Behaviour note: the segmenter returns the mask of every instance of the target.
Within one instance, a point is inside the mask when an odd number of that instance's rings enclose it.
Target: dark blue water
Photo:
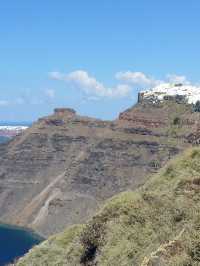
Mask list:
[[[39,236],[30,231],[21,228],[4,225],[0,224],[0,266],[4,266],[8,263],[12,262],[16,259],[28,252],[30,248],[44,240]]]

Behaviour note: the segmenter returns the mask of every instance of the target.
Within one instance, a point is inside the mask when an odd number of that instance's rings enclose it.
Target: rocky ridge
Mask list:
[[[103,121],[78,115],[74,110],[66,108],[57,108],[53,115],[40,119],[30,128],[23,132],[8,143],[0,146],[0,218],[2,222],[16,224],[33,228],[38,232],[46,236],[59,232],[67,226],[87,221],[104,201],[119,192],[136,188],[145,182],[149,175],[153,174],[171,158],[186,148],[198,142],[200,129],[199,118],[199,113],[194,111],[191,105],[187,103],[180,103],[173,99],[158,102],[141,101],[133,107],[120,114],[118,119],[114,121]]]

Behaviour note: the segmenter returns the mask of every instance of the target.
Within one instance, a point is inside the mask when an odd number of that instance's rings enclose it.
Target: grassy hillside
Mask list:
[[[142,187],[135,192],[128,192],[120,194],[108,201],[101,211],[95,216],[85,225],[78,225],[70,228],[62,233],[50,238],[39,246],[35,247],[23,258],[17,263],[18,266],[61,265],[66,265],[74,266],[78,265],[123,266],[127,265],[134,266],[140,265],[141,266],[175,265],[183,266],[200,265],[200,149],[195,148],[188,151],[183,155],[172,160],[169,164],[153,177]]]

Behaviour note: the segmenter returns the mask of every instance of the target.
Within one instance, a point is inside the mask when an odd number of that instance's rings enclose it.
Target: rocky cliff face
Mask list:
[[[193,136],[199,132],[199,113],[193,112],[191,106],[186,104],[179,104],[172,101],[168,101],[157,104],[140,103],[119,115],[118,119],[114,121],[103,121],[77,115],[73,109],[56,109],[53,115],[41,119],[30,128],[7,144],[0,145],[0,221],[32,227],[45,236],[60,231],[68,225],[84,222],[89,218],[103,201],[117,193],[129,189],[134,189],[144,182],[149,175],[155,172],[173,156],[192,144]]]
[[[63,232],[50,238],[38,246],[34,247],[26,256],[18,261],[17,266],[44,265],[53,266],[58,265],[75,266],[105,266],[109,265],[116,266],[120,265],[129,266],[200,266],[200,215],[199,211],[200,207],[200,148],[194,148],[186,151],[183,155],[171,160],[161,171],[152,177],[142,186],[138,190],[121,193],[108,200],[102,209],[91,219],[86,224],[73,226],[67,229]]]

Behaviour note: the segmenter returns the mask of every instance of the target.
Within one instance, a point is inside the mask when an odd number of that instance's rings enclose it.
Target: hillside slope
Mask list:
[[[85,225],[79,225],[69,228],[65,232],[52,237],[40,245],[34,248],[23,258],[18,261],[17,266],[38,266],[42,265],[53,266],[58,265],[62,266],[95,265],[106,266],[110,265],[131,266],[179,266],[200,265],[200,149],[194,148],[173,160],[156,175],[149,179],[147,183],[135,192],[128,192],[122,193],[109,200],[100,212],[95,216]]]
[[[176,154],[200,140],[200,113],[193,111],[191,105],[178,103],[172,100],[156,104],[140,103],[120,114],[118,119],[114,121],[103,121],[87,117],[80,116],[70,109],[56,109],[53,115],[40,119],[31,127],[5,145],[0,145],[0,221],[6,223],[11,223],[29,227],[46,236],[62,231],[67,226],[79,223],[83,223],[94,214],[100,204],[117,193],[130,189],[134,189],[145,182],[147,176],[154,173]]]

